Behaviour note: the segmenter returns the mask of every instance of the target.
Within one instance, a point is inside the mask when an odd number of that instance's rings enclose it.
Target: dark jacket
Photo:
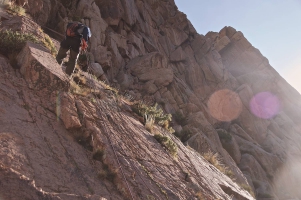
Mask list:
[[[91,36],[91,32],[89,28],[90,27],[88,27],[81,23],[76,22],[75,23],[79,24],[78,29],[78,36],[74,37],[76,38],[80,38],[79,39],[83,38],[87,43],[89,39]],[[72,25],[74,22],[70,22],[71,23],[68,23],[67,28],[68,30],[68,27]],[[69,37],[66,35],[67,38],[71,38]]]

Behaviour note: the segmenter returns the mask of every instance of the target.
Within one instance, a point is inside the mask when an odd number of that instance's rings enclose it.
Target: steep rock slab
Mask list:
[[[49,53],[47,49],[39,45],[29,42],[28,41],[23,49],[18,55],[17,60],[20,67],[20,71],[30,88],[37,90],[44,90],[51,93],[58,90],[66,90],[68,81],[67,75],[63,72],[61,67],[57,63],[55,59]]]
[[[0,73],[1,110],[0,143],[2,147],[0,151],[2,168],[0,176],[9,177],[16,177],[2,183],[1,192],[2,197],[14,198],[23,194],[21,193],[12,196],[9,189],[5,189],[18,182],[20,189],[28,192],[27,197],[33,199],[38,199],[42,196],[51,199],[93,199],[102,197],[106,199],[144,199],[148,197],[175,199],[181,199],[194,198],[197,192],[202,192],[205,197],[209,199],[215,198],[230,199],[232,195],[238,199],[253,199],[248,193],[242,190],[238,186],[212,166],[196,153],[188,149],[178,140],[160,128],[156,127],[157,131],[172,138],[173,142],[178,146],[178,160],[174,159],[167,150],[162,147],[144,127],[140,122],[127,113],[123,113],[118,107],[114,100],[98,100],[97,104],[84,97],[76,99],[76,107],[70,107],[72,112],[76,109],[80,113],[83,126],[81,130],[68,132],[52,110],[62,108],[66,104],[60,104],[55,100],[40,92],[38,87],[28,88],[24,80],[13,75],[12,70],[8,70],[7,73]],[[108,168],[115,173],[113,180],[99,177],[99,172]],[[93,156],[91,150],[95,153],[101,147],[104,151],[104,156],[100,158]],[[45,98],[55,108],[51,110],[44,106]],[[57,98],[65,98],[64,95],[58,95]],[[43,70],[48,70],[47,65]],[[16,124],[13,128],[10,124]],[[20,84],[18,89],[15,87]]]

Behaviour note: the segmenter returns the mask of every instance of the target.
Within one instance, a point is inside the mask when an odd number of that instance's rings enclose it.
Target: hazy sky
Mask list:
[[[301,0],[175,0],[179,10],[185,13],[194,26],[198,33],[205,35],[209,31],[219,32],[225,26],[233,26],[237,31],[241,31],[251,44],[256,48],[260,50],[263,55],[267,58],[272,66],[294,87],[301,93]]]

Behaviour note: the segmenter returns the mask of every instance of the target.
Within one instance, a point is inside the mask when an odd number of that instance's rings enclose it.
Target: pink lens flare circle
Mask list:
[[[272,118],[279,113],[280,109],[280,102],[277,96],[269,92],[262,92],[257,94],[251,99],[250,104],[250,108],[252,113],[256,116],[263,119],[270,119]]]
[[[209,100],[207,105],[211,116],[220,121],[229,122],[235,119],[241,114],[242,110],[242,103],[240,98],[238,94],[232,91],[227,89],[223,89],[216,92],[212,94]]]

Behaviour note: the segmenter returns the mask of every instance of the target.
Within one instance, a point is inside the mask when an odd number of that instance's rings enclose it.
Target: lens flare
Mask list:
[[[239,96],[234,92],[230,90],[226,89],[224,89],[218,91],[211,95],[207,104],[210,112],[211,116],[218,120],[223,121],[231,121],[235,119],[239,116],[242,111],[242,103]]]
[[[269,119],[273,117],[279,113],[280,109],[280,102],[278,98],[273,94],[269,92],[262,92],[257,94],[251,99],[250,104],[250,108],[252,113],[256,116],[263,119]]]

